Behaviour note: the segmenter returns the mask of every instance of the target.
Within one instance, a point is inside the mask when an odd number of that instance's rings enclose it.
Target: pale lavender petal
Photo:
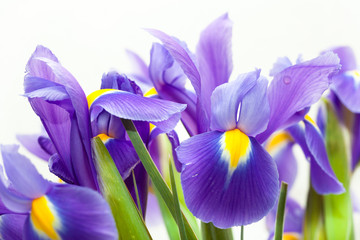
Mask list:
[[[150,29],[148,29],[148,32],[152,34],[154,36],[162,41],[165,47],[170,53],[180,66],[191,82],[198,96],[200,96],[201,86],[201,81],[199,72],[196,65],[189,54],[179,42],[173,38],[166,34],[158,30]]]
[[[148,66],[138,54],[130,50],[126,50],[126,52],[129,57],[129,59],[132,64],[133,69],[131,74],[130,75],[130,76],[134,76],[134,79],[139,81],[140,87],[143,87],[140,85],[145,85],[145,87],[146,89],[151,88],[152,84],[152,81],[150,80]]]
[[[39,141],[40,141],[40,136],[38,135],[17,135],[16,137],[17,139],[21,144],[23,146],[30,152],[36,156],[46,161],[50,158],[51,154],[44,150]]]
[[[228,83],[218,86],[214,91],[211,97],[211,126],[210,124],[212,130],[231,130],[236,128],[237,122],[237,117],[239,106],[241,102],[248,92],[255,86],[260,75],[260,70],[256,70],[256,71],[244,74],[239,75],[237,79]]]
[[[147,98],[123,91],[115,90],[106,93],[97,98],[91,105],[91,121],[95,120],[98,115],[103,109],[109,113],[120,118],[150,122],[167,132],[173,129],[176,125],[180,118],[181,114],[180,114],[186,107],[185,105],[159,99]]]
[[[1,152],[5,170],[8,177],[14,189],[18,192],[29,198],[37,198],[45,194],[50,188],[51,184],[40,175],[32,164],[29,159],[22,155],[18,153],[18,146],[14,145],[1,146]]]
[[[212,222],[216,227],[225,228],[249,224],[258,221],[263,217],[271,210],[275,203],[279,189],[278,174],[275,163],[270,156],[257,142],[253,137],[249,138],[250,144],[248,148],[249,154],[241,160],[235,168],[232,168],[229,163],[229,156],[224,151],[224,133],[216,131],[209,132],[197,135],[183,142],[177,150],[179,161],[183,163],[183,169],[181,175],[181,180],[184,192],[185,201],[190,211],[197,217],[205,222]]]
[[[233,67],[232,60],[232,46],[231,42],[232,34],[232,21],[228,18],[228,14],[224,14],[210,24],[201,34],[196,53],[198,60],[199,68],[201,79],[201,98],[208,116],[210,116],[211,110],[211,95],[216,87],[224,83],[228,82]]]
[[[287,68],[293,65],[288,57],[279,57],[276,62],[273,64],[273,68],[271,69],[269,74],[270,76],[274,76],[282,71]]]
[[[117,73],[113,71],[106,74],[103,74],[101,81],[102,81],[101,85],[101,89],[116,89],[125,91],[140,95],[142,95],[142,92],[140,88],[135,82],[130,80],[126,75]]]
[[[339,73],[340,73],[357,69],[357,64],[355,55],[353,50],[348,46],[343,46],[339,47],[336,47],[329,50],[333,52],[336,54],[337,54],[340,59],[341,68]]]
[[[331,88],[335,93],[340,100],[342,104],[343,104],[352,112],[356,113],[360,113],[360,75],[358,72],[354,71],[347,71],[349,72],[344,72],[333,77],[332,79],[333,83],[331,86]]]
[[[67,99],[69,99],[69,96],[64,86],[55,82],[48,80],[36,77],[26,76],[24,80],[24,88],[25,92],[24,96],[28,97],[29,98],[33,98],[38,97],[50,102],[59,101]]]
[[[270,113],[270,109],[267,97],[267,92],[268,82],[266,78],[260,76],[257,80],[257,84],[250,90],[245,95],[241,101],[238,114],[239,118],[237,123],[237,127],[249,136],[255,136],[259,133],[263,132],[266,128],[269,120]]]
[[[336,55],[330,52],[327,52],[312,60],[295,65],[287,68],[275,75],[269,86],[268,95],[270,107],[270,118],[268,126],[265,132],[264,132],[256,137],[262,144],[273,132],[286,125],[287,121],[296,113],[310,106],[319,100],[323,92],[328,88],[330,83],[329,76],[335,72],[340,68],[339,59]]]

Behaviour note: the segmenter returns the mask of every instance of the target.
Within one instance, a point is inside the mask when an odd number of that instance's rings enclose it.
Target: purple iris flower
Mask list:
[[[105,138],[123,137],[125,131],[121,126],[120,118],[152,123],[164,132],[168,132],[174,128],[180,117],[185,105],[178,104],[163,100],[146,98],[132,92],[113,89],[102,89],[90,94],[87,98],[76,80],[58,61],[48,48],[38,46],[27,64],[27,72],[24,83],[25,87],[25,94],[28,98],[35,112],[39,116],[56,151],[51,157],[49,161],[50,170],[66,182],[97,189],[97,177],[92,159],[90,142],[91,138],[98,135]],[[133,161],[125,162],[114,158],[115,162],[120,161],[125,164],[117,164],[121,175],[126,177],[139,159],[129,158]],[[116,154],[133,156],[125,146]],[[113,119],[114,123],[110,122],[112,133],[103,127],[108,123],[106,119]],[[116,145],[119,141],[115,140],[110,145]],[[94,127],[93,121],[96,121],[99,125]],[[122,87],[130,87],[125,85],[132,84],[128,82]],[[130,144],[123,142],[123,146]]]
[[[26,157],[18,153],[18,146],[1,146],[3,164],[8,180],[7,180],[1,168],[0,175],[0,197],[1,221],[0,228],[1,236],[7,239],[50,239],[117,239],[118,235],[113,217],[110,208],[100,194],[88,188],[73,185],[52,183],[44,179]]]
[[[339,56],[342,67],[341,71],[332,78],[333,82],[331,89],[332,91],[329,97],[334,105],[340,120],[343,121],[348,128],[352,139],[351,145],[351,166],[353,171],[360,161],[360,73],[353,50],[350,47],[344,46],[332,49]],[[349,116],[353,120],[348,121]]]
[[[197,98],[197,123],[199,134],[181,143],[177,151],[178,157],[183,166],[181,174],[181,179],[186,203],[190,211],[204,222],[213,222],[215,226],[222,228],[249,224],[259,220],[267,214],[273,207],[279,190],[278,173],[275,162],[261,145],[275,131],[285,128],[302,120],[309,107],[319,99],[330,83],[328,76],[340,68],[339,60],[335,54],[329,52],[309,61],[279,69],[268,87],[268,81],[260,75],[260,70],[240,75],[235,81],[227,82],[232,71],[231,50],[231,22],[225,14],[209,25],[202,33],[196,55],[198,61],[196,64],[193,59],[177,40],[158,30],[149,30],[152,34],[163,42],[164,46],[178,63],[193,85]]]

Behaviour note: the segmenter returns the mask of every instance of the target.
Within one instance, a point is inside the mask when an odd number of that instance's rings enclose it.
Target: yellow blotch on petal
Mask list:
[[[317,126],[316,122],[308,115],[304,115],[306,116],[304,118],[310,122],[315,126]]]
[[[100,96],[107,92],[112,91],[117,91],[113,89],[101,89],[96,91],[95,91],[87,96],[87,98],[89,110],[91,106],[94,101]]]
[[[273,151],[275,149],[285,143],[289,141],[293,141],[293,139],[288,133],[284,132],[279,132],[281,133],[278,133],[272,137],[266,147],[266,150],[269,152]]]
[[[249,148],[250,142],[250,140],[248,136],[240,131],[239,129],[235,129],[230,131],[225,132],[225,151],[229,152],[230,158],[230,168],[236,168],[241,158],[246,156]]]
[[[32,201],[32,205],[30,217],[32,222],[35,229],[43,234],[44,234],[51,239],[52,239],[56,240],[61,239],[54,228],[55,220],[56,220],[54,215],[51,211],[48,205],[48,202],[45,196],[41,197],[36,199]]]
[[[155,88],[154,87],[152,88],[145,93],[144,96],[144,97],[148,97],[153,96],[158,94]]]
[[[355,70],[354,73],[354,74],[356,77],[360,77],[360,73],[359,72]]]
[[[97,137],[99,137],[102,141],[104,144],[108,139],[112,138],[105,134],[98,134]]]
[[[284,233],[283,236],[283,240],[300,240],[300,236],[296,233]]]

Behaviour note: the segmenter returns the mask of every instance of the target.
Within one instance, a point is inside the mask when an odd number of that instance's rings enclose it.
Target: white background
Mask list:
[[[305,59],[317,56],[320,51],[336,45],[349,45],[353,47],[360,59],[360,21],[359,4],[355,1],[292,1],[288,0],[264,1],[177,1],[173,0],[139,1],[13,1],[0,0],[0,143],[16,143],[15,135],[19,133],[35,133],[40,131],[40,122],[23,96],[23,77],[26,63],[38,43],[51,49],[63,64],[78,80],[87,94],[99,88],[102,74],[110,69],[126,71],[130,68],[126,58],[125,49],[130,49],[137,52],[148,61],[151,44],[156,40],[143,30],[143,28],[154,28],[162,30],[187,42],[190,49],[194,50],[200,33],[211,21],[227,11],[234,22],[233,43],[234,76],[239,73],[252,70],[256,67],[262,69],[266,76],[277,57],[288,56],[294,59],[301,53]],[[301,160],[300,165],[301,174],[291,194],[304,204],[308,176],[307,172],[308,164]],[[263,222],[245,227],[245,239],[266,239],[267,235]],[[158,228],[153,239],[166,239],[166,234]],[[356,182],[360,182],[358,176]],[[236,237],[240,236],[236,231]]]

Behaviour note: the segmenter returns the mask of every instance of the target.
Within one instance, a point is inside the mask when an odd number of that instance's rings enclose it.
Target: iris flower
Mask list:
[[[5,178],[5,176],[1,168],[0,175],[1,222],[0,226],[1,236],[5,239],[113,239],[117,239],[118,235],[110,208],[100,194],[88,188],[73,185],[52,183],[44,179],[26,157],[18,153],[18,146],[1,146],[4,169],[8,178],[8,182]]]
[[[25,87],[25,95],[28,99],[35,112],[40,118],[53,145],[57,152],[52,155],[49,161],[50,170],[66,182],[97,189],[97,177],[92,158],[90,141],[92,137],[99,135],[107,139],[125,135],[119,118],[150,122],[165,132],[172,130],[180,118],[181,112],[186,106],[162,100],[146,98],[134,93],[115,89],[102,89],[90,94],[87,98],[76,80],[59,62],[49,49],[39,45],[29,60],[26,68],[27,72],[24,83]],[[135,161],[124,162],[120,157],[114,159],[122,176],[125,177],[139,160],[130,157],[134,155],[128,147],[129,143],[124,143],[117,153],[129,153],[129,158]],[[114,127],[109,128],[110,132],[101,124],[107,124],[106,119],[111,119],[115,120],[109,124]],[[114,140],[108,145],[115,145],[120,141]],[[93,121],[100,125],[94,126]],[[110,152],[115,153],[110,148]]]
[[[181,143],[177,151],[179,159],[183,166],[181,174],[181,179],[186,203],[190,211],[204,222],[213,222],[215,226],[222,228],[249,224],[259,220],[267,214],[274,205],[279,189],[278,172],[274,161],[261,145],[273,133],[277,130],[285,128],[302,120],[309,107],[319,99],[330,83],[328,76],[340,68],[339,60],[335,54],[328,52],[312,60],[283,68],[277,72],[269,86],[267,80],[260,75],[260,70],[241,75],[234,81],[228,82],[232,70],[231,51],[231,23],[226,14],[213,22],[202,32],[196,55],[198,63],[193,59],[177,40],[158,30],[149,30],[152,34],[163,42],[164,46],[178,63],[193,85],[197,98],[197,114],[196,118],[199,134]]]

